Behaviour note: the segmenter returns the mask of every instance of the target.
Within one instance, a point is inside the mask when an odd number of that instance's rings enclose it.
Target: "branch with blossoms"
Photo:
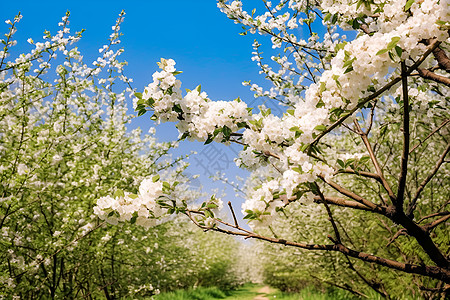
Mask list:
[[[213,196],[209,200],[204,202],[197,208],[189,208],[186,202],[178,202],[172,198],[176,193],[176,183],[161,182],[158,175],[141,182],[138,194],[125,193],[119,190],[112,196],[103,197],[98,200],[94,212],[102,219],[111,224],[117,224],[121,222],[130,222],[145,227],[152,227],[161,222],[172,214],[184,214],[195,224],[206,231],[210,230],[232,235],[244,237],[246,239],[254,239],[310,250],[336,251],[360,260],[374,263],[408,273],[418,274],[441,280],[445,282],[450,282],[450,273],[446,268],[409,264],[383,258],[348,248],[338,239],[328,236],[333,244],[312,244],[290,241],[284,239],[265,236],[244,228],[239,225],[230,201],[228,205],[233,217],[234,224],[225,221],[217,216],[223,205],[222,200]],[[322,201],[327,201],[323,196]]]

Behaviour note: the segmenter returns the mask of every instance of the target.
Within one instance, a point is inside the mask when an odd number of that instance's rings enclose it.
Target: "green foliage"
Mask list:
[[[204,287],[202,288],[193,289],[185,290],[179,290],[158,295],[158,296],[154,297],[155,300],[199,300],[218,299],[222,299],[226,298],[227,294],[219,288],[215,287]]]

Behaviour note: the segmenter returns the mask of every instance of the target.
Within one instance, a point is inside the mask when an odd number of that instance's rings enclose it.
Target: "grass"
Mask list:
[[[235,290],[225,291],[221,290],[216,287],[200,287],[195,289],[183,290],[179,290],[172,292],[163,293],[154,297],[155,300],[210,300],[214,299],[235,300],[252,300],[257,294],[258,296],[257,289],[261,287],[258,285],[246,284]]]
[[[339,291],[335,291],[323,293],[311,288],[307,288],[298,293],[292,294],[282,292],[271,287],[269,293],[260,293],[258,292],[264,285],[250,284],[246,284],[235,290],[225,291],[221,290],[216,287],[200,287],[196,289],[183,290],[179,290],[172,292],[163,293],[154,297],[153,300],[211,300],[215,299],[232,300],[252,300],[259,295],[264,296],[271,300],[276,300],[280,299],[285,300],[340,300],[348,299],[349,295]]]
[[[172,292],[163,293],[154,297],[155,300],[198,300],[219,299],[223,299],[227,296],[227,292],[223,291],[216,287],[202,287],[195,289],[183,290],[179,290]]]

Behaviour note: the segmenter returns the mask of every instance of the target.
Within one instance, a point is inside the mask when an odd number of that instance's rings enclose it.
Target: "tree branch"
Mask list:
[[[446,211],[444,212],[440,212],[431,214],[427,216],[422,217],[417,223],[420,223],[425,220],[431,218],[438,216],[444,216],[450,214],[450,212]]]
[[[344,188],[338,184],[330,180],[327,181],[321,176],[318,177],[334,189],[344,195],[356,201],[357,202],[362,204],[369,208],[370,210],[384,215],[384,210],[382,207],[378,206],[370,201],[365,199],[362,197]]]
[[[402,226],[406,229],[408,234],[416,239],[418,243],[429,257],[438,267],[446,269],[450,272],[449,267],[449,261],[446,257],[436,245],[431,238],[426,228],[418,225],[401,210],[397,210],[397,206],[389,206],[387,210],[386,216],[390,219],[396,224],[400,224]]]
[[[344,199],[345,198],[336,197],[324,196],[324,199],[322,200],[319,196],[315,196],[313,200],[317,203],[324,200],[327,204],[328,204],[355,209],[374,212],[374,211],[374,210],[358,202]],[[379,212],[377,211],[375,211],[375,212]]]
[[[403,148],[401,160],[401,168],[399,182],[398,184],[397,197],[394,203],[396,205],[397,209],[403,211],[404,196],[408,169],[409,143],[410,145],[410,131],[409,127],[410,123],[409,108],[409,99],[407,82],[406,65],[403,60],[401,63],[402,88],[403,98]]]
[[[441,223],[445,222],[450,218],[450,214],[448,214],[441,218],[423,226],[426,229],[424,230],[430,231],[434,228],[441,224]]]
[[[232,201],[228,201],[228,205],[231,211],[232,215],[236,228],[239,228],[238,222],[233,208],[231,202]]]
[[[329,217],[329,221],[331,222],[335,235],[336,241],[339,243],[341,243],[341,239],[339,231],[332,215],[332,213],[326,201],[324,196],[320,190],[320,189],[317,183],[315,181],[315,186],[316,186],[319,197],[321,201],[324,205],[326,210]]]
[[[403,228],[401,229],[394,234],[394,235],[389,241],[386,245],[387,248],[390,244],[391,244],[401,235],[407,235],[407,233],[406,229]]]
[[[361,171],[356,172],[355,170],[348,168],[340,170],[335,174],[354,174],[369,178],[375,179],[381,183],[381,179],[379,175],[374,173],[369,172]]]
[[[355,121],[355,125],[362,139],[365,146],[369,153],[369,155],[374,166],[377,174],[379,177],[381,184],[387,193],[392,202],[394,202],[396,198],[389,184],[385,178],[384,177],[383,172],[380,166],[372,147],[368,138],[367,134],[362,131],[358,123]]]
[[[443,153],[440,157],[433,170],[432,171],[423,181],[416,191],[414,198],[411,201],[406,212],[407,216],[412,217],[412,215],[416,207],[417,200],[418,200],[421,194],[421,193],[427,184],[435,175],[438,171],[441,166],[444,162],[446,155],[449,153],[450,149],[450,142],[447,146],[447,147]]]
[[[231,235],[240,236],[244,237],[246,239],[251,238],[266,241],[272,243],[295,247],[310,250],[316,250],[340,252],[351,257],[364,261],[377,264],[383,266],[408,273],[417,274],[441,280],[447,283],[450,283],[450,271],[448,268],[444,268],[433,266],[417,265],[404,263],[376,256],[362,252],[350,249],[339,243],[331,245],[329,244],[310,244],[298,242],[288,241],[284,239],[267,237],[241,228],[237,228],[231,224],[227,225],[237,230],[230,230],[222,228],[218,226],[209,227],[199,224],[191,214],[200,212],[187,210],[185,213],[197,226],[205,230],[211,230]],[[220,220],[215,219],[221,223],[225,223]]]
[[[411,154],[412,152],[424,142],[446,125],[450,122],[450,119],[448,119],[443,122],[436,128],[422,141],[421,141],[412,148],[409,153]]]
[[[448,72],[450,72],[450,60],[446,54],[444,50],[439,47],[437,47],[433,50],[433,54],[438,62],[438,64],[440,67],[442,69]]]
[[[417,70],[420,76],[425,79],[429,79],[439,83],[441,83],[449,87],[450,87],[450,78],[445,77],[437,74],[429,70],[421,68],[418,68]]]

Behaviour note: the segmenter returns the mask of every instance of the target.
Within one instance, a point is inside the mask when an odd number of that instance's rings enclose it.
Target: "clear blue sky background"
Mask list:
[[[134,80],[134,86],[140,91],[153,80],[151,76],[157,69],[156,63],[161,57],[174,59],[177,63],[177,69],[184,71],[179,77],[183,83],[182,89],[188,88],[192,89],[200,83],[212,100],[232,100],[239,97],[248,103],[254,102],[253,93],[246,87],[242,86],[242,81],[251,79],[260,83],[264,81],[258,73],[259,69],[251,59],[253,35],[240,36],[241,27],[230,20],[218,9],[214,0],[199,0],[193,1],[179,0],[161,1],[157,0],[101,1],[35,1],[21,0],[4,2],[0,11],[0,32],[6,32],[8,26],[2,21],[12,19],[20,11],[23,16],[15,36],[18,41],[17,50],[28,49],[26,38],[31,37],[36,41],[40,41],[44,30],[49,30],[54,33],[58,30],[57,25],[68,9],[71,13],[70,24],[71,32],[86,29],[78,46],[88,62],[98,56],[98,49],[105,43],[122,8],[126,13],[125,21],[122,25],[122,46],[126,50],[122,57],[129,63],[125,73]],[[205,147],[198,143],[183,142],[177,153],[188,153],[193,149],[201,154],[191,160],[190,174],[201,174],[200,181],[209,189],[215,186],[207,179],[209,174],[199,161],[209,167],[209,171],[215,173],[217,169],[228,169],[230,180],[236,174],[242,174],[234,167],[233,158],[241,146],[235,145],[231,149],[215,144]],[[164,124],[157,127],[157,135],[164,141],[176,139],[178,134],[173,124]],[[137,119],[132,126],[146,128],[155,125],[149,119],[149,114]],[[236,210],[240,212],[240,200],[235,200],[233,191],[228,190],[228,199],[236,203]],[[250,3],[261,7],[262,1],[254,1]]]

